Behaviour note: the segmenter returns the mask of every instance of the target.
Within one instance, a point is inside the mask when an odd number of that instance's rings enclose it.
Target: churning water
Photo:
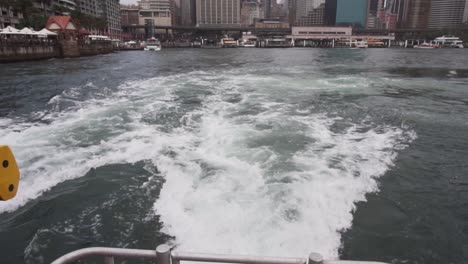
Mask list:
[[[21,167],[22,177],[17,198],[0,204],[0,258],[7,263],[48,263],[62,254],[86,246],[111,246],[152,248],[161,243],[169,243],[188,251],[303,257],[313,250],[329,258],[363,259],[411,263],[464,262],[468,248],[466,157],[468,153],[468,122],[466,118],[468,103],[466,52],[455,50],[432,51],[392,50],[237,49],[233,50],[165,50],[159,53],[131,52],[89,58],[0,65],[0,144],[11,145]]]

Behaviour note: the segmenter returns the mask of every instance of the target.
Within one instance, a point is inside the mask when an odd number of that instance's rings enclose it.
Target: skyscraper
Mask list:
[[[432,0],[431,7],[429,23],[429,28],[450,28],[459,26],[463,23],[465,10],[465,6],[467,1],[463,0]]]
[[[76,1],[78,8],[82,13],[94,16],[101,16],[102,11],[98,0],[80,0]]]
[[[367,27],[368,28],[382,28],[386,26],[385,22],[384,1],[385,0],[368,0],[368,5]]]
[[[468,23],[468,0],[466,0],[465,9],[464,14],[463,23]]]
[[[240,0],[196,0],[197,20],[197,26],[220,27],[240,27]]]
[[[388,12],[395,15],[396,19],[396,25],[397,27],[401,27],[406,15],[406,6],[405,0],[387,0],[386,8],[387,12]]]
[[[336,23],[336,14],[337,4],[337,0],[326,0],[325,4],[324,23],[325,25],[330,26],[334,26]]]
[[[295,8],[295,15],[294,20],[289,22],[299,26],[304,26],[323,25],[324,23],[325,4],[325,0],[294,0]]]
[[[408,1],[408,0],[403,3],[405,4],[403,18],[402,23],[402,27],[407,28],[412,28],[425,29],[428,27],[429,19],[431,11],[431,0],[414,0]]]
[[[196,1],[194,0],[180,0],[180,5],[181,21],[181,25],[186,26],[192,26],[196,24],[196,6],[195,8]]]
[[[351,25],[357,27],[366,27],[367,23],[368,0],[337,0],[336,23],[336,25]]]
[[[120,7],[119,0],[100,0],[102,15],[106,20],[107,24],[107,34],[112,38],[119,38],[121,37],[122,29],[121,24]]]
[[[325,9],[325,5],[324,3],[319,6],[308,12],[307,15],[300,18],[296,20],[297,21],[293,24],[296,26],[320,26],[324,25]]]
[[[263,18],[260,2],[257,0],[244,0],[242,1],[241,14],[241,24],[244,26],[249,26],[254,25],[256,19],[260,19]]]

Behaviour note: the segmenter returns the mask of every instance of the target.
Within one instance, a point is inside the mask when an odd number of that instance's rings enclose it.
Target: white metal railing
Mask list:
[[[206,262],[225,263],[256,264],[386,264],[381,262],[355,261],[331,260],[324,260],[320,254],[316,253],[312,253],[306,258],[295,258],[273,257],[258,256],[238,255],[206,254],[200,253],[182,252],[172,251],[170,246],[164,244],[158,246],[155,250],[129,249],[118,248],[94,247],[77,250],[62,256],[51,264],[68,264],[88,257],[97,256],[103,256],[105,264],[114,264],[114,258],[137,259],[142,258],[153,259],[158,264],[180,264],[181,261]]]

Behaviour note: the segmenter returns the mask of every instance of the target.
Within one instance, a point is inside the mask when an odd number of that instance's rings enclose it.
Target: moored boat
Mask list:
[[[160,51],[161,49],[161,45],[160,41],[153,37],[149,39],[148,39],[146,43],[145,44],[144,50],[147,51]]]
[[[460,48],[464,48],[463,42],[459,37],[453,36],[447,36],[443,35],[445,36],[439,37],[434,40],[435,44],[440,45],[441,47]]]
[[[222,47],[227,48],[239,47],[238,46],[238,45],[237,41],[232,38],[222,38],[220,43]]]
[[[423,43],[422,43],[418,45],[413,46],[413,48],[420,49],[432,49],[439,48],[439,45],[433,43],[429,43],[425,42]]]

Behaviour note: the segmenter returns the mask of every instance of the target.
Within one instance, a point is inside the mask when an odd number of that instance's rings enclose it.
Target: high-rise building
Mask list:
[[[377,16],[378,11],[383,9],[384,7],[384,0],[370,0],[368,1],[369,7],[368,12],[373,15]]]
[[[97,17],[102,15],[101,5],[100,4],[98,0],[78,0],[76,1],[77,3],[78,9],[83,13],[88,15],[95,16]]]
[[[464,19],[465,7],[467,1],[463,0],[432,0],[431,7],[430,17],[429,22],[429,28],[450,28],[459,26],[463,23]]]
[[[337,0],[336,23],[336,25],[351,25],[357,27],[366,27],[367,23],[368,0]]]
[[[196,6],[197,26],[204,27],[240,27],[240,0],[196,0]]]
[[[58,5],[63,7],[69,10],[76,10],[77,6],[77,5],[74,0],[57,0]]]
[[[428,28],[430,14],[431,12],[431,0],[414,0],[408,1],[404,1],[405,6],[404,7],[402,25],[400,25],[404,28],[411,28],[424,29]]]
[[[270,18],[279,18],[281,13],[280,6],[277,1],[278,0],[271,0],[270,3]]]
[[[242,1],[241,14],[241,24],[244,26],[251,26],[255,24],[256,20],[258,20],[264,18],[263,13],[260,2],[257,0],[244,0]]]
[[[121,5],[120,11],[121,19],[121,25],[123,26],[134,25],[138,25],[139,23],[139,10],[138,6],[134,5]]]
[[[101,7],[102,13],[102,17],[106,19],[107,25],[107,35],[112,38],[121,38],[122,29],[121,24],[120,7],[119,0],[100,0]]]
[[[325,21],[324,22],[325,14],[325,2],[307,13],[307,15],[300,18],[294,23],[294,26],[319,26],[324,25]]]
[[[465,4],[465,10],[464,12],[463,23],[468,23],[468,0],[467,0]]]
[[[264,18],[271,18],[271,2],[273,1],[277,1],[275,0],[262,0],[263,14],[264,12]]]
[[[171,14],[172,5],[170,0],[141,0],[138,2],[139,8],[139,25],[148,25],[151,30],[148,34],[150,36],[154,35],[153,29],[150,25],[168,26],[172,26],[172,12]]]
[[[181,21],[181,25],[186,26],[194,26],[196,23],[196,5],[195,7],[196,1],[194,0],[180,0],[180,7]]]
[[[194,0],[180,0],[180,21],[181,25],[186,26],[194,26],[196,23],[196,1]]]
[[[336,23],[336,16],[337,4],[337,0],[326,0],[325,3],[324,20],[324,24],[327,26],[334,26]]]
[[[13,9],[8,7],[0,6],[0,29],[2,29],[8,26],[11,26],[17,28],[20,22],[20,21],[23,17],[21,13],[13,10]]]
[[[384,4],[384,0],[369,0],[368,3],[367,27],[368,28],[375,28],[373,29],[381,28],[386,28],[385,17]]]
[[[386,8],[386,12],[392,15],[392,21],[396,28],[397,27],[402,27],[402,23],[407,19],[405,17],[407,13],[406,12],[407,5],[406,4],[407,1],[403,0],[387,0]]]

